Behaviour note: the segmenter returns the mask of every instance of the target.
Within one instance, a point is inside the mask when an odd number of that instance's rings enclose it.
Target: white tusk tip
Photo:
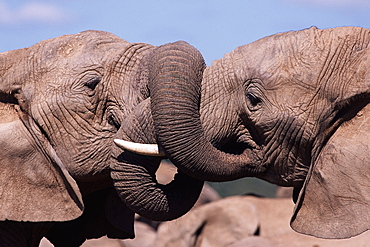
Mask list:
[[[159,146],[156,144],[145,144],[126,141],[119,139],[114,139],[115,144],[122,149],[138,154],[148,156],[155,156],[164,157],[166,156],[164,152],[160,150],[159,151]]]

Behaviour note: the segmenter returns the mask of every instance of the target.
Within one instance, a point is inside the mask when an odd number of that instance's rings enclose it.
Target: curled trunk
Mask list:
[[[151,54],[149,68],[149,87],[151,98],[151,106],[157,140],[171,161],[182,171],[192,177],[203,180],[214,181],[226,181],[236,179],[247,176],[253,176],[263,170],[259,165],[259,158],[254,151],[246,150],[242,155],[236,155],[225,153],[215,148],[208,140],[203,131],[200,119],[199,107],[200,103],[202,75],[205,68],[205,64],[201,55],[196,49],[185,42],[177,42],[159,47]]]
[[[118,159],[121,162],[113,167],[111,175],[114,181],[114,185],[120,197],[131,210],[140,215],[146,218],[158,221],[171,220],[175,219],[185,214],[193,207],[199,196],[203,186],[203,181],[194,179],[180,172],[175,175],[175,179],[170,183],[166,185],[158,184],[155,177],[155,171],[160,163],[160,158],[154,157],[145,157],[138,155],[124,152]]]
[[[260,171],[257,156],[250,150],[246,150],[241,156],[224,153],[213,147],[204,135],[200,119],[199,107],[202,76],[205,66],[202,56],[196,49],[185,42],[176,42],[158,47],[146,56],[143,65],[144,73],[148,80],[150,98],[140,103],[136,108],[132,116],[126,119],[116,137],[124,140],[142,143],[158,143],[160,148],[179,169],[174,181],[167,185],[158,184],[155,177],[155,173],[159,165],[161,158],[157,157],[147,157],[129,152],[116,153],[117,161],[111,166],[112,170],[111,175],[118,193],[127,206],[137,213],[145,217],[156,220],[170,220],[181,216],[191,209],[198,197],[203,186],[203,180],[222,181],[235,179],[246,176],[251,176]],[[137,126],[137,128],[125,129],[125,126]]]
[[[175,175],[175,179],[171,183],[164,185],[158,183],[155,174],[162,158],[158,157],[150,157],[136,154],[116,148],[113,151],[113,155],[117,160],[111,164],[111,176],[114,182],[114,185],[120,197],[131,210],[147,218],[160,221],[165,220],[171,220],[179,217],[186,213],[193,207],[199,196],[204,182],[190,177],[181,172]],[[150,99],[147,99],[138,105],[133,115],[125,119],[121,126],[136,126],[133,128],[122,128],[117,132],[117,137],[132,141],[144,143],[151,143],[155,142],[152,118],[150,112]]]

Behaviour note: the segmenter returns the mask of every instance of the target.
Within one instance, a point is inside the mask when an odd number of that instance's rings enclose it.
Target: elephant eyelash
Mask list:
[[[119,121],[118,120],[115,116],[113,112],[111,111],[110,110],[107,118],[109,124],[113,126],[118,130],[121,126]]]
[[[251,79],[245,82],[245,84],[246,89],[245,90],[245,96],[247,100],[247,105],[249,109],[249,110],[254,111],[258,110],[262,105],[263,94],[261,88],[263,88],[259,79]]]
[[[260,98],[259,98],[253,94],[251,93],[247,93],[246,97],[247,97],[251,104],[251,105],[255,107],[262,102]]]

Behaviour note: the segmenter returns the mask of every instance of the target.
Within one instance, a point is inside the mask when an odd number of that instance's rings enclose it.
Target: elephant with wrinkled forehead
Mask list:
[[[43,41],[29,48],[0,53],[0,185],[0,237],[6,239],[8,246],[36,246],[43,235],[56,245],[78,246],[86,239],[106,235],[117,238],[133,238],[133,212],[155,220],[169,220],[179,217],[190,210],[198,197],[204,181],[227,181],[245,177],[257,177],[278,185],[295,187],[296,206],[291,224],[296,231],[327,238],[341,238],[353,236],[369,229],[367,215],[370,193],[368,184],[370,173],[366,169],[369,140],[367,126],[370,77],[367,72],[370,56],[369,44],[370,40],[369,29],[347,27],[323,30],[312,28],[300,31],[277,34],[240,47],[206,67],[200,53],[193,47],[182,41],[156,47],[140,43],[129,43],[109,33],[90,31]],[[164,185],[156,183],[155,174],[163,154],[178,167],[178,173],[170,184]],[[154,144],[154,152],[139,144]]]

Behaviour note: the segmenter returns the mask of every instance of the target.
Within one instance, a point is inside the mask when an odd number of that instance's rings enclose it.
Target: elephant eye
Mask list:
[[[92,90],[94,90],[101,80],[101,78],[99,77],[94,77],[96,78],[92,78],[85,83],[86,86]]]
[[[245,92],[246,102],[247,106],[250,111],[256,111],[262,107],[263,99],[265,98],[263,92],[263,88],[262,84],[260,80],[250,80],[246,82],[246,87]]]
[[[251,105],[251,106],[255,107],[259,105],[261,103],[261,99],[256,96],[255,95],[251,93],[247,93],[246,96],[249,101]]]

